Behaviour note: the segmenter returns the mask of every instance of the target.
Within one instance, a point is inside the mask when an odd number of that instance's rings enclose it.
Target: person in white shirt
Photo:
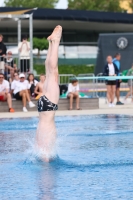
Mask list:
[[[70,105],[69,110],[72,110],[73,108],[73,100],[75,97],[76,101],[76,109],[79,110],[80,110],[79,103],[79,87],[78,80],[74,78],[74,80],[73,78],[70,84],[69,82],[67,96],[70,100]]]
[[[110,80],[112,79],[110,79],[106,81],[107,89],[107,98],[109,103],[109,107],[114,107],[115,105],[114,106],[114,101],[116,89],[116,80],[114,79]],[[112,56],[107,56],[107,64],[105,65],[103,75],[106,76],[117,76],[118,73],[118,69],[116,65],[112,62]]]
[[[18,45],[18,49],[20,53],[20,72],[29,72],[30,64],[29,62],[30,58],[30,44],[27,40],[27,38],[25,35],[22,39],[22,43],[21,41]]]
[[[25,76],[24,74],[20,74],[19,77],[19,81],[15,80],[12,82],[11,87],[11,88],[13,91],[14,98],[16,98],[18,100],[22,100],[23,104],[23,112],[27,112],[28,111],[26,107],[26,103],[28,100],[29,104],[29,107],[35,107],[35,103],[34,105],[33,102],[31,102],[28,90],[29,89],[29,85],[27,80],[25,80]]]
[[[14,109],[12,107],[12,102],[11,95],[9,91],[9,82],[5,80],[4,81],[4,77],[3,73],[0,73],[0,101],[7,101],[9,109],[9,112],[14,112]]]
[[[13,89],[15,87],[15,83],[16,85],[19,80],[19,75],[16,71],[13,76],[14,77],[12,83],[11,82]]]

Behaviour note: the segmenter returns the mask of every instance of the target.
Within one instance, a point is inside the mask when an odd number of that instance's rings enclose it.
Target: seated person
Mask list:
[[[12,56],[12,52],[10,51],[9,50],[5,59],[5,67],[7,70],[6,74],[8,75],[9,73],[12,80],[13,80],[14,71],[15,73],[17,70],[17,68],[14,60]]]
[[[14,109],[12,107],[12,103],[11,94],[9,92],[9,82],[5,80],[4,81],[4,77],[3,73],[0,73],[0,101],[7,101],[9,109],[9,112],[14,112]]]
[[[69,110],[72,110],[73,108],[73,98],[77,99],[76,100],[76,109],[79,110],[80,110],[79,105],[79,87],[78,80],[75,78],[74,77],[71,81],[71,83],[69,83],[68,88],[67,96],[70,100],[70,105]]]
[[[41,95],[42,97],[44,84],[46,78],[44,74],[41,74],[40,77],[40,81],[41,82],[37,83],[35,90],[35,94],[37,95],[36,99],[39,99],[40,97]]]
[[[18,81],[19,83],[19,75],[16,71],[13,76],[13,78],[14,76],[13,81],[10,82],[11,86],[11,94],[13,97],[14,99],[13,91],[12,87],[13,89],[17,83]]]
[[[31,102],[28,90],[29,89],[28,86],[28,82],[29,81],[25,80],[25,76],[24,74],[20,74],[19,77],[19,81],[14,82],[16,83],[12,82],[11,87],[11,88],[13,91],[14,98],[16,98],[18,100],[22,100],[23,104],[23,112],[27,112],[28,111],[26,107],[27,100],[29,102],[29,106],[30,108],[35,107],[35,103],[34,105],[33,102]]]
[[[28,76],[27,80],[28,80],[29,87],[30,93],[30,94],[33,98],[35,95],[34,93],[36,85],[38,84],[38,82],[36,79],[35,81],[34,74],[30,73]]]

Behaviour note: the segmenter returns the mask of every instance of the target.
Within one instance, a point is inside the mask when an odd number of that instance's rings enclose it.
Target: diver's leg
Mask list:
[[[48,63],[50,58],[52,45],[50,39],[49,41],[49,46],[46,59],[45,62],[45,68],[46,70],[45,73],[47,77],[48,67]]]
[[[57,69],[58,63],[58,51],[61,37],[62,33],[62,28],[61,26],[57,26],[54,30],[52,34],[49,38],[52,42],[51,55],[50,53],[49,66],[52,71],[53,70]]]
[[[52,33],[47,39],[49,42],[49,47],[46,60],[45,62],[46,72],[46,79],[44,85],[44,89],[43,93],[48,97],[49,97],[49,93],[51,90],[51,94],[53,92],[53,88],[52,85],[55,84],[55,80],[57,84],[58,82],[58,50],[61,37],[62,33],[62,27],[60,26],[56,26],[53,32]]]
[[[59,95],[58,75],[58,51],[61,37],[62,33],[62,28],[61,26],[57,26],[54,30],[52,34],[48,37],[48,39],[51,43],[50,44],[50,53],[47,59],[46,66],[46,79],[44,87],[44,93],[48,99],[52,102],[56,104],[58,103]]]

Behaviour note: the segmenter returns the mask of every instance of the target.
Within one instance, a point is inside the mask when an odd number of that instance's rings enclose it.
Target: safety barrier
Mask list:
[[[21,72],[27,74],[30,70],[30,58],[28,55],[26,58],[26,56],[19,58],[18,56],[16,57],[11,54],[13,53],[9,51],[6,56],[0,56],[0,72],[4,74],[7,79],[11,77],[13,78],[13,73],[17,71],[17,72]]]
[[[105,79],[101,78],[103,77],[103,73],[99,73],[98,75],[97,73],[97,78],[95,82],[96,82],[96,96],[99,97],[105,97],[105,101],[106,99],[106,93],[107,89],[106,88]]]
[[[64,84],[68,84],[69,83],[71,78],[76,77],[76,75],[72,74],[60,74],[58,80],[58,81],[60,85]]]
[[[106,100],[106,94],[107,90],[106,85],[107,76],[106,79],[104,78],[102,73],[98,73],[96,77],[97,77],[96,82],[96,88],[95,86],[96,90],[96,96],[99,97],[105,98],[105,102]],[[119,79],[117,76],[117,80],[118,78],[120,82],[120,96],[123,97],[125,96],[127,92],[129,92],[130,89],[129,88],[127,79],[128,79],[126,75],[126,78],[123,78],[122,74],[120,74]],[[130,97],[132,97],[133,96],[131,93]],[[131,91],[132,89],[132,83],[131,85]],[[132,78],[130,81],[132,82]]]
[[[88,96],[91,97],[105,98],[105,102],[107,102],[107,93],[106,80],[112,79],[112,76],[111,78],[106,76],[104,77],[101,72],[96,77],[93,73],[91,74],[79,74],[77,77],[73,74],[63,74],[59,75],[59,84],[67,84],[70,82],[70,78],[75,77],[78,79],[80,87],[80,92],[82,92]],[[131,86],[130,88],[127,81],[127,79],[131,81],[131,83],[133,78],[130,76],[126,77],[122,76],[117,77],[113,78],[114,80],[119,79],[120,81],[123,80],[121,83],[120,88],[120,95],[121,97],[125,97],[128,91],[129,92],[131,89],[131,95],[128,97],[133,97],[132,90],[132,83],[130,84]],[[126,80],[126,82],[123,81]]]
[[[133,98],[133,87],[132,89],[133,84],[132,79],[133,81],[133,76],[102,76],[101,72],[100,74],[97,75],[99,76],[91,77],[78,77],[77,75],[77,79],[80,81],[81,80],[92,80],[93,78],[95,85],[95,89],[96,95],[98,98],[101,97],[105,97],[106,100],[106,91],[107,93],[106,85],[106,81],[109,80],[119,80],[123,82],[121,82],[120,91],[120,96],[126,96],[127,92],[131,91],[129,92],[132,93],[128,96],[132,98]]]
[[[79,79],[80,88],[80,92],[82,92],[86,94],[91,97],[104,97],[106,100],[106,92],[107,92],[105,80],[109,79],[109,77],[103,77],[101,73],[96,76],[92,73],[93,74],[87,73],[89,74],[79,74],[77,77],[78,81]],[[15,71],[24,72],[26,75],[29,70],[30,70],[29,65],[30,67],[30,58],[28,57],[23,57],[19,58],[19,56],[16,56],[16,57],[12,55],[12,52],[8,51],[7,55],[3,57],[1,55],[0,58],[0,72],[4,73],[6,78],[8,79],[9,77],[13,78],[13,74]],[[133,97],[132,90],[132,83],[130,89],[127,83],[127,81],[125,82],[123,81],[128,79],[132,82],[132,79],[129,75],[129,78],[127,77],[120,76],[116,78],[120,80],[122,79],[120,90],[120,96],[125,96],[128,91],[131,90],[131,94],[130,97]],[[59,77],[59,83],[60,85],[64,84],[68,84],[70,82],[70,78],[75,77],[77,76],[73,74],[60,74]]]
[[[96,92],[95,87],[95,81],[93,78],[91,79],[80,79],[79,81],[80,87],[80,91],[88,95],[89,92],[89,96],[92,97],[96,97],[96,93],[95,90]],[[93,77],[96,76],[92,73],[89,73],[85,74],[78,74],[77,78],[78,77],[81,77],[79,78],[86,77]]]

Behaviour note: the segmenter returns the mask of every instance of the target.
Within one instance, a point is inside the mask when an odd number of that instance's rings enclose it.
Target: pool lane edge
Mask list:
[[[128,115],[132,115],[133,117],[133,109],[131,108],[127,108],[120,106],[121,107],[117,107],[110,109],[112,108],[103,108],[91,110],[72,110],[58,111],[56,112],[56,116],[67,116],[84,115],[90,115],[107,114],[113,114]],[[9,112],[0,113],[0,117],[1,119],[6,118],[22,118],[37,117],[39,116],[37,111],[31,111],[26,113],[22,112],[8,113]]]

